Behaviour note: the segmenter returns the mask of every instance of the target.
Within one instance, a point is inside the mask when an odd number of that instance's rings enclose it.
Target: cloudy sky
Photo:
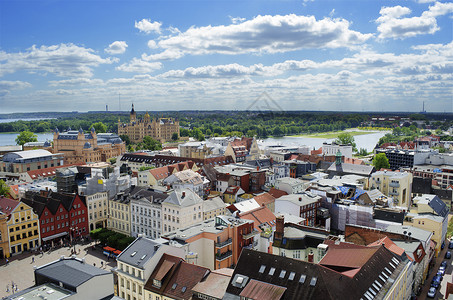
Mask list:
[[[219,0],[173,1],[133,1],[111,0],[75,1],[43,0],[39,1],[3,0],[0,4],[0,113],[27,111],[73,111],[104,110],[107,104],[110,110],[129,110],[132,102],[137,110],[229,110],[262,109],[261,99],[269,97],[280,110],[421,111],[423,101],[427,111],[453,112],[453,2],[422,0],[375,0],[223,1]]]

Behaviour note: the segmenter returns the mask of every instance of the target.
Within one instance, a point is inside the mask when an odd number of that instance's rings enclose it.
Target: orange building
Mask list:
[[[189,227],[180,229],[162,236],[164,238],[180,244],[185,251],[185,260],[189,263],[193,263],[208,268],[212,270],[230,267],[236,264],[238,260],[243,248],[251,248],[256,245],[255,238],[259,233],[254,227],[254,221],[228,216],[217,216],[217,217]]]

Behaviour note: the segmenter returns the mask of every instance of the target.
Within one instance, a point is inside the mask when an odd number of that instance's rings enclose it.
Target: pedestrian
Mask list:
[[[94,264],[93,262],[93,266],[96,266],[95,262]]]
[[[36,262],[35,261],[35,258],[33,256],[32,258],[32,263]]]
[[[103,261],[101,261],[101,269],[103,266]]]
[[[10,264],[9,263],[9,261],[6,257],[6,265]]]

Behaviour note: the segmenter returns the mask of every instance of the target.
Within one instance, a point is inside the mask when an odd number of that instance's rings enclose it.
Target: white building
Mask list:
[[[285,177],[283,178],[277,179],[275,185],[276,188],[284,191],[289,194],[296,194],[305,191],[305,189],[309,186],[305,182],[299,179],[289,177]]]
[[[322,146],[322,154],[326,156],[335,156],[339,150],[343,156],[347,158],[352,158],[353,149],[352,145],[347,145],[337,144],[334,142],[330,143],[324,142]]]
[[[173,188],[186,188],[190,189],[195,192],[198,196],[203,197],[208,186],[210,182],[204,177],[190,169],[175,173],[169,176],[163,180],[163,185],[169,185]]]
[[[86,195],[86,199],[88,211],[88,218],[90,231],[99,228],[107,228],[108,210],[108,192],[99,192],[91,195]]]
[[[162,234],[163,234],[201,222],[203,219],[203,201],[196,193],[189,189],[184,188],[182,189],[177,189],[172,193],[169,196],[162,204],[162,212],[163,216],[162,223]]]
[[[162,203],[168,196],[168,195],[160,191],[148,188],[138,187],[134,187],[131,191],[129,196],[131,200],[131,234],[134,238],[141,234],[154,239],[159,238],[161,234],[162,217]]]

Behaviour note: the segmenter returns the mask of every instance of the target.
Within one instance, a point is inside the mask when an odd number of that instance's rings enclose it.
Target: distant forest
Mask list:
[[[428,124],[434,129],[439,128],[446,131],[452,124],[453,114],[413,114],[395,113],[321,112],[294,111],[282,112],[265,111],[261,112],[241,111],[170,111],[168,112],[150,112],[151,117],[171,117],[179,120],[181,128],[180,132],[181,136],[200,136],[200,133],[209,136],[218,136],[241,135],[261,137],[291,135],[342,130],[361,126],[368,127],[372,126],[392,129],[397,126],[398,121],[383,121],[370,126],[371,117],[383,117],[398,116],[409,119],[405,121],[418,126]],[[76,130],[81,128],[87,132],[93,123],[100,122],[107,126],[107,132],[117,132],[118,118],[123,122],[129,122],[129,112],[118,112],[54,113],[31,113],[0,115],[0,119],[39,118],[52,118],[52,119],[29,121],[20,121],[0,123],[0,132],[20,132],[26,130],[37,133],[49,132],[57,128],[62,132],[69,128]],[[138,112],[136,117],[141,118],[145,112]]]

